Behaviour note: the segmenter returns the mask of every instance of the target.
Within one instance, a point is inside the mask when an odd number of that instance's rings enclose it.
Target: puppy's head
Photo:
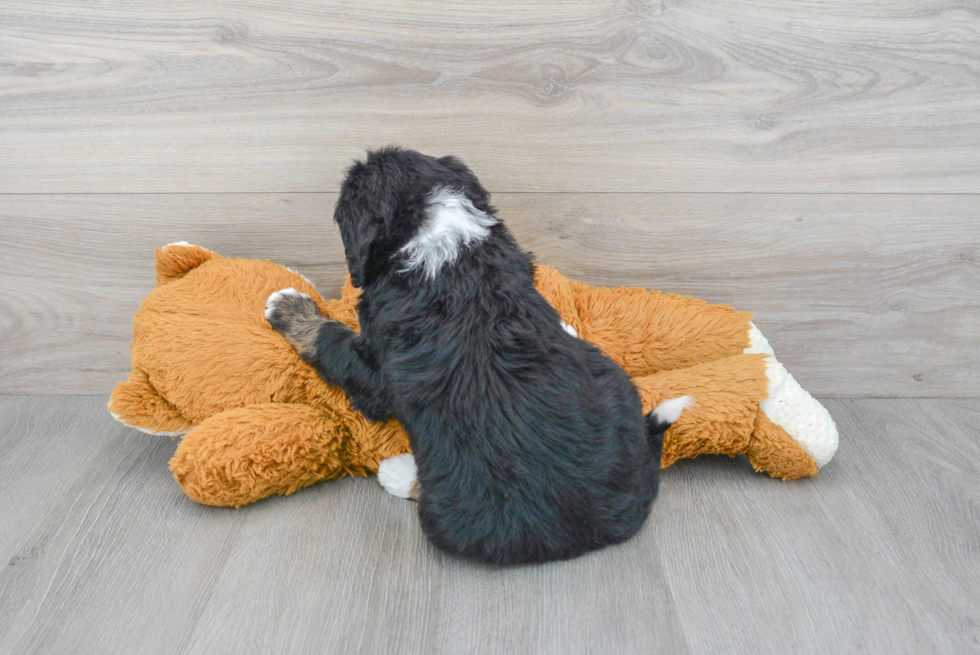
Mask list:
[[[450,157],[435,158],[410,150],[390,147],[368,152],[365,161],[356,161],[347,171],[335,209],[334,217],[341,231],[349,271],[355,286],[364,287],[391,267],[402,271],[421,270],[433,277],[442,266],[456,259],[460,248],[486,236],[496,221],[489,195],[476,177],[458,158]]]

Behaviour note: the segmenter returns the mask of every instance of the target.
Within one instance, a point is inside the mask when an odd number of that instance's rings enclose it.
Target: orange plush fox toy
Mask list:
[[[324,315],[357,328],[356,305],[359,292],[347,280],[340,299],[324,300],[305,277],[268,261],[227,258],[190,244],[173,244],[156,251],[157,284],[135,316],[131,375],[112,392],[108,408],[119,421],[146,432],[171,436],[184,435],[169,466],[189,497],[207,505],[243,506],[274,494],[286,495],[314,483],[344,476],[374,474],[383,460],[409,453],[408,438],[397,422],[372,423],[351,408],[343,390],[327,384],[264,319],[265,301],[271,293],[289,286],[314,297]],[[663,400],[689,394],[695,402],[665,435],[662,466],[701,454],[745,454],[756,470],[784,480],[813,476],[833,457],[839,439],[828,411],[801,388],[778,361],[747,313],[686,297],[634,288],[599,288],[571,281],[549,267],[537,266],[536,287],[580,337],[597,345],[632,376],[647,411]]]

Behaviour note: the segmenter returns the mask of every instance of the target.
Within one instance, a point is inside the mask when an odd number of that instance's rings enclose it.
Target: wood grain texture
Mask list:
[[[970,653],[980,649],[980,533],[976,532],[979,446],[978,401],[866,400],[827,400],[841,432],[841,446],[834,460],[815,478],[791,485],[755,477],[723,460],[682,462],[671,470],[670,484],[664,484],[659,509],[671,521],[656,537],[692,652],[813,653]]]
[[[214,583],[213,573],[220,569],[246,515],[229,512],[216,514],[186,501],[166,467],[176,442],[142,434],[108,419],[104,397],[71,397],[20,398],[0,397],[0,476],[5,500],[0,507],[0,653],[134,652],[174,652],[176,646],[187,639]]]
[[[263,652],[540,653],[970,653],[980,644],[980,535],[976,531],[980,400],[831,400],[826,403],[841,427],[842,445],[837,457],[813,480],[784,483],[753,473],[745,460],[710,457],[681,462],[665,471],[660,496],[645,528],[630,542],[570,562],[502,570],[463,562],[435,551],[420,532],[414,505],[386,495],[373,479],[344,479],[236,510],[202,507],[183,497],[165,467],[175,442],[118,426],[104,410],[105,397],[0,397],[0,492],[18,502],[0,504],[0,652],[211,653]]]
[[[240,536],[240,548],[231,554],[188,647],[190,653],[232,652],[245,643],[265,652],[287,652],[402,653],[575,653],[688,652],[652,541],[638,541],[570,563],[502,571],[449,558],[430,547],[418,527],[415,506],[385,495],[373,480],[346,479],[319,493],[303,494],[247,509],[250,518]],[[316,517],[306,521],[283,521],[286,516]]]
[[[976,196],[680,194],[496,194],[493,199],[522,245],[572,278],[593,284],[646,286],[686,294],[756,312],[755,319],[781,359],[807,389],[821,396],[980,396],[980,203]],[[270,258],[304,272],[326,296],[337,294],[345,269],[339,234],[329,217],[335,197],[331,194],[209,194],[201,195],[76,195],[0,196],[0,332],[0,393],[106,393],[126,375],[133,313],[153,284],[153,248],[173,241],[190,240],[229,256]]]
[[[980,192],[980,12],[975,4],[946,0],[883,2],[662,2],[602,0],[552,3],[502,2],[192,2],[62,2],[4,1],[0,18],[0,192],[332,191],[345,165],[367,147],[396,142],[436,154],[458,153],[496,191]]]

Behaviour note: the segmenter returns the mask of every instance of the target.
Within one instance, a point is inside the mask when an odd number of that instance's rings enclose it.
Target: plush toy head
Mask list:
[[[325,315],[356,328],[356,291],[349,286],[343,299],[325,302],[310,282],[298,274],[268,261],[229,259],[195,246],[176,244],[157,251],[157,285],[135,315],[131,375],[112,394],[108,409],[121,421],[146,432],[176,435],[187,431],[170,466],[190,497],[209,504],[243,504],[274,493],[287,493],[313,481],[374,472],[380,460],[409,451],[407,437],[396,422],[375,425],[350,408],[343,390],[326,384],[267,323],[262,315],[266,296],[289,285],[313,297]]]

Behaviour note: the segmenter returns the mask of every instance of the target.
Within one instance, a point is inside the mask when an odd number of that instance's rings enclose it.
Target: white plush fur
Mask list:
[[[430,279],[434,278],[441,268],[457,259],[461,247],[480,241],[488,236],[490,227],[497,223],[496,219],[476,208],[468,198],[460,192],[449,188],[441,188],[434,191],[428,199],[427,220],[418,232],[400,251],[406,258],[404,272],[421,268]]]
[[[417,477],[416,465],[412,454],[405,454],[380,461],[378,472],[378,481],[387,492],[399,498],[409,498],[413,486]]]
[[[672,424],[678,419],[684,410],[693,407],[694,402],[692,396],[682,396],[661,402],[653,411],[654,416],[662,423]]]
[[[179,242],[174,242],[166,244],[163,248],[166,249],[167,247],[174,246],[186,246],[191,247],[194,245],[185,241],[177,241]]]
[[[288,267],[284,267],[288,271],[297,275],[312,286],[315,287],[315,286],[306,276],[292,268]]]
[[[578,334],[575,328],[569,324],[561,320],[560,324],[564,331],[572,336],[577,338]]]
[[[135,429],[146,434],[149,434],[157,436],[170,437],[177,437],[186,434],[189,430],[171,432],[163,431],[156,431],[129,424],[121,419],[120,415],[110,411],[110,414],[118,421],[124,425]]]
[[[839,437],[835,423],[826,408],[805,391],[776,358],[767,340],[754,324],[750,323],[750,346],[744,349],[744,353],[761,353],[767,355],[766,367],[768,398],[760,403],[760,408],[771,421],[782,428],[822,467],[832,459],[838,447]]]

